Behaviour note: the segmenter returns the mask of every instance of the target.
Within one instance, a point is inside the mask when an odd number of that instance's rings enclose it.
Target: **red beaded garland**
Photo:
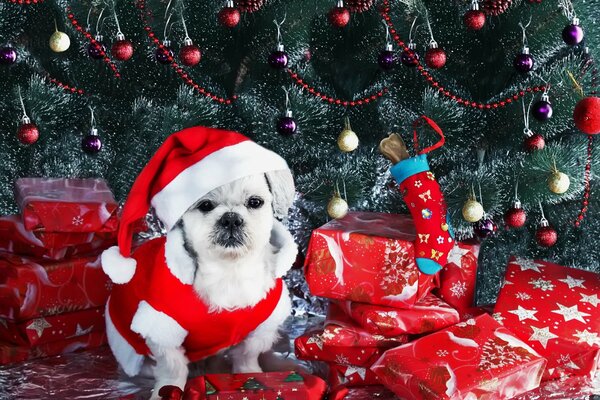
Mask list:
[[[76,88],[63,83],[54,78],[48,77],[49,82],[68,92],[74,93],[82,95],[85,94],[84,90],[82,89],[78,89]]]

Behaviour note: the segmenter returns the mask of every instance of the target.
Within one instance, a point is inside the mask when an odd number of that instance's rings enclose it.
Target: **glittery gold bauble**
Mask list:
[[[484,215],[484,211],[483,207],[480,203],[473,199],[468,199],[465,203],[462,209],[462,214],[464,219],[469,222],[476,222],[480,220]]]
[[[70,39],[68,35],[63,32],[56,30],[50,37],[49,42],[49,46],[53,52],[60,53],[66,51],[70,46]]]
[[[570,184],[570,178],[565,174],[558,171],[554,171],[549,177],[547,181],[548,186],[551,191],[556,194],[562,194],[566,192],[569,188]]]
[[[348,210],[348,205],[346,201],[337,195],[334,195],[330,200],[327,207],[327,212],[330,217],[336,219],[343,218],[347,214]]]
[[[359,141],[358,137],[355,132],[350,129],[344,128],[338,137],[337,142],[339,149],[343,152],[349,152],[354,151],[358,147]]]

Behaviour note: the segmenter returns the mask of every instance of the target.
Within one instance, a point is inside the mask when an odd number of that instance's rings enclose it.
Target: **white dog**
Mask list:
[[[176,278],[175,284],[163,276],[158,268],[148,269],[154,275],[136,273],[130,283],[115,286],[107,305],[106,320],[109,343],[120,365],[128,375],[140,374],[150,363],[156,381],[152,398],[158,398],[158,389],[165,385],[173,385],[183,388],[188,378],[188,363],[217,354],[230,359],[234,373],[262,372],[258,357],[268,352],[279,338],[278,330],[283,321],[290,315],[291,303],[287,289],[280,279],[292,265],[297,255],[297,248],[292,236],[277,218],[286,215],[294,197],[293,177],[287,168],[274,171],[249,175],[217,188],[204,195],[178,219],[162,240],[148,246],[148,259],[136,257],[138,268],[148,260],[154,260],[163,247],[166,270]],[[196,340],[219,343],[236,343],[214,352],[209,351],[189,357],[189,348]],[[237,340],[239,319],[250,320],[254,314],[265,314],[261,322],[242,339]],[[187,329],[182,321],[195,311],[198,301],[210,319]],[[135,296],[137,290],[153,286],[160,294],[151,305]],[[176,304],[176,313],[183,315],[180,319],[161,311],[157,305],[162,301]],[[114,247],[103,254],[103,265],[113,263],[119,248]],[[192,285],[195,299],[172,288],[182,284]],[[196,338],[207,332],[207,338],[190,339],[192,329]],[[270,301],[272,306],[259,306]],[[235,332],[226,331],[232,325]],[[252,307],[262,307],[257,312]],[[220,317],[225,318],[222,326]],[[121,318],[121,314],[131,316]]]

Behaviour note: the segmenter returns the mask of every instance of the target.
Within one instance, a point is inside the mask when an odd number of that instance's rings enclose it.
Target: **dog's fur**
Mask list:
[[[286,215],[294,196],[294,186],[290,171],[277,171],[269,173],[246,177],[211,191],[186,212],[178,223],[167,235],[165,255],[173,274],[185,282],[192,282],[196,292],[213,311],[230,310],[252,306],[259,302],[275,284],[275,279],[282,276],[291,266],[296,256],[297,248],[291,235],[275,217]],[[260,372],[259,356],[269,358],[267,354],[278,339],[278,328],[290,314],[292,304],[284,284],[284,291],[278,304],[272,315],[238,345],[225,350],[222,354],[231,360],[234,373]],[[188,360],[182,347],[167,347],[158,345],[147,338],[147,343],[155,363],[153,371],[156,382],[152,398],[158,398],[158,389],[165,385],[175,385],[183,388],[188,377]]]

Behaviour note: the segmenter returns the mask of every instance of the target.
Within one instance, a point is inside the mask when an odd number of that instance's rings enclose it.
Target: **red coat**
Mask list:
[[[215,354],[221,350],[239,343],[271,315],[278,303],[282,294],[282,279],[277,279],[275,285],[268,293],[266,297],[254,306],[231,311],[209,312],[208,307],[194,290],[192,285],[183,283],[172,274],[165,261],[165,246],[166,238],[162,237],[150,241],[139,247],[132,257],[137,261],[136,273],[129,283],[114,286],[109,303],[108,310],[112,322],[119,333],[140,355],[149,355],[150,351],[142,337],[130,329],[131,323],[141,301],[146,301],[156,310],[164,313],[172,318],[188,333],[183,343],[187,358],[193,362]]]

